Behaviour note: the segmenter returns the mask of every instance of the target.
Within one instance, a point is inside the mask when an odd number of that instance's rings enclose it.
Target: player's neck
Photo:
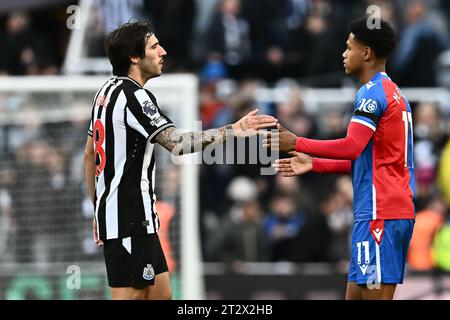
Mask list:
[[[364,84],[370,81],[377,73],[382,72],[386,72],[385,63],[379,63],[381,64],[376,64],[366,69],[359,75],[359,79],[362,84]]]
[[[134,68],[130,68],[129,72],[128,73],[128,77],[134,80],[138,83],[143,87],[145,85],[146,81],[142,75],[142,73],[133,69]]]

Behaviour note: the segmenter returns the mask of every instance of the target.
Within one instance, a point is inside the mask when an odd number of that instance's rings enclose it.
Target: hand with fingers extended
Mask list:
[[[98,234],[97,227],[97,223],[95,217],[93,220],[93,236],[95,243],[99,246],[103,246],[103,241],[100,240]]]
[[[295,152],[290,152],[288,153],[294,157],[276,160],[273,166],[276,172],[280,172],[282,176],[286,177],[290,177],[307,173],[311,171],[313,166],[312,162],[313,158],[303,153]]]
[[[257,115],[259,108],[250,112],[238,121],[232,125],[233,135],[237,137],[247,137],[255,135],[259,133],[259,129],[263,129],[273,127],[275,127],[277,123],[277,119],[271,116],[265,115]]]
[[[281,151],[282,152],[287,152],[294,151],[296,142],[298,137],[294,134],[289,131],[279,124],[277,124],[278,132],[272,132],[270,131],[264,132],[265,139],[263,141],[263,146],[269,148]]]

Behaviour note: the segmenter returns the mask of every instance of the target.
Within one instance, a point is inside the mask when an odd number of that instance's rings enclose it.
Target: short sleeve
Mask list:
[[[126,116],[128,125],[142,134],[147,139],[152,140],[155,136],[166,128],[174,126],[173,122],[160,110],[155,99],[151,93],[144,89],[137,90],[128,97]]]
[[[96,102],[100,92],[101,92],[102,88],[100,89],[99,89],[95,95],[95,96],[92,102],[91,115],[91,116],[87,133],[88,135],[89,136],[93,137],[93,130],[94,126],[93,124],[94,120],[94,115]]]
[[[89,136],[93,137],[93,129],[92,120],[91,118],[89,125],[87,133]]]

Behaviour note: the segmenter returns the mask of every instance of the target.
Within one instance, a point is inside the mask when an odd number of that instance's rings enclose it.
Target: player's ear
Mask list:
[[[139,59],[141,58],[138,57],[129,57],[132,64],[137,64],[139,63]]]
[[[373,54],[373,50],[369,47],[367,47],[367,46],[363,48],[363,55],[364,61],[369,61]]]

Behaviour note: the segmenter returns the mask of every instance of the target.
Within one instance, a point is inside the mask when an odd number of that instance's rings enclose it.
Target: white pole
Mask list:
[[[189,158],[183,161],[182,168],[181,191],[181,266],[182,270],[181,277],[182,299],[198,300],[205,298],[203,276],[200,236],[199,223],[199,207],[198,203],[199,193],[199,171],[198,160],[201,154],[198,153],[184,156]],[[183,123],[181,127],[186,128],[199,129],[193,128],[195,121],[198,121],[198,79],[194,76],[189,76],[192,80],[184,82],[188,85],[184,88],[185,104],[183,111]]]

